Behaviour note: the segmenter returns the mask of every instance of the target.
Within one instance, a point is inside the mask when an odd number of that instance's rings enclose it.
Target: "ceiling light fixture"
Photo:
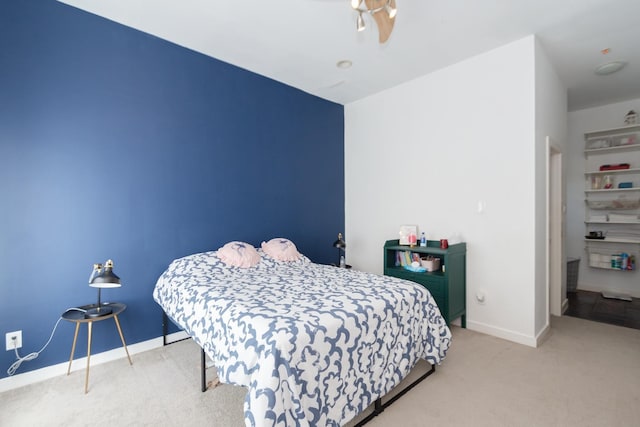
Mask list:
[[[391,6],[390,1],[387,1],[386,5],[385,3],[385,9],[388,14],[389,18],[394,19],[397,13],[397,9],[396,8]]]
[[[598,66],[595,70],[595,74],[600,75],[608,75],[619,71],[626,66],[626,62],[620,61],[613,61]]]
[[[365,30],[366,29],[366,25],[362,14],[363,13],[360,9],[358,12],[357,23],[357,31],[360,32]]]
[[[351,0],[351,6],[354,11],[358,13],[356,24],[357,31],[360,32],[366,29],[365,21],[363,16],[366,12],[371,15],[377,23],[379,31],[379,39],[380,43],[384,43],[389,37],[393,28],[394,20],[397,14],[395,0]]]

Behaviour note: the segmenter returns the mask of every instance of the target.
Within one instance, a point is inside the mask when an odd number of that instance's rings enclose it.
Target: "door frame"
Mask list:
[[[559,147],[548,135],[546,139],[547,179],[547,219],[546,223],[547,259],[547,319],[550,315],[561,316],[567,307],[566,286],[563,279],[566,269],[565,265],[564,248],[565,215],[566,209],[564,204],[563,183],[562,153]]]

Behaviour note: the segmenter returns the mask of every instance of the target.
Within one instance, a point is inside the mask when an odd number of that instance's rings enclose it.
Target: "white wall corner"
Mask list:
[[[536,232],[535,211],[536,164],[535,159],[535,102],[534,37],[530,36],[345,106],[345,230],[349,238],[349,263],[360,270],[381,273],[384,241],[397,238],[400,224],[416,224],[432,241],[458,234],[467,242],[467,302],[480,288],[489,290],[487,302],[482,310],[467,310],[467,319],[483,325],[483,330],[529,343],[535,343],[535,337],[526,335],[527,331],[534,331],[535,311]],[[508,258],[499,256],[500,250],[515,254]],[[484,208],[479,212],[479,201]]]

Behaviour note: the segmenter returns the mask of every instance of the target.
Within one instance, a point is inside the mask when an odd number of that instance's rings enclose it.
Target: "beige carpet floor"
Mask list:
[[[542,346],[535,349],[456,327],[452,329],[454,341],[447,357],[432,376],[417,386],[367,425],[372,426],[640,426],[640,331],[568,317],[553,318],[551,334]],[[123,359],[92,367],[89,394],[84,394],[84,371],[79,371],[0,394],[0,426],[192,426],[196,425],[240,427],[244,425],[242,413],[244,388],[222,385],[203,393],[199,390],[199,349],[192,341],[184,341],[133,356],[133,367]],[[419,365],[411,375],[417,375],[424,366]]]

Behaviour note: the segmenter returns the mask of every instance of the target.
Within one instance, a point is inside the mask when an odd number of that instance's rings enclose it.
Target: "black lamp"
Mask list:
[[[101,288],[115,288],[121,286],[120,278],[113,272],[113,260],[107,260],[104,265],[104,269],[102,264],[94,264],[93,270],[89,279],[89,286],[98,289],[98,298],[96,307],[86,310],[85,317],[90,318],[105,316],[113,312],[112,311],[111,307],[102,306],[101,301]]]
[[[342,265],[341,260],[343,255],[342,255],[345,251],[346,245],[345,241],[344,241],[341,233],[338,233],[338,238],[333,244],[334,247],[338,248],[338,262],[336,266],[343,267],[346,265]]]

